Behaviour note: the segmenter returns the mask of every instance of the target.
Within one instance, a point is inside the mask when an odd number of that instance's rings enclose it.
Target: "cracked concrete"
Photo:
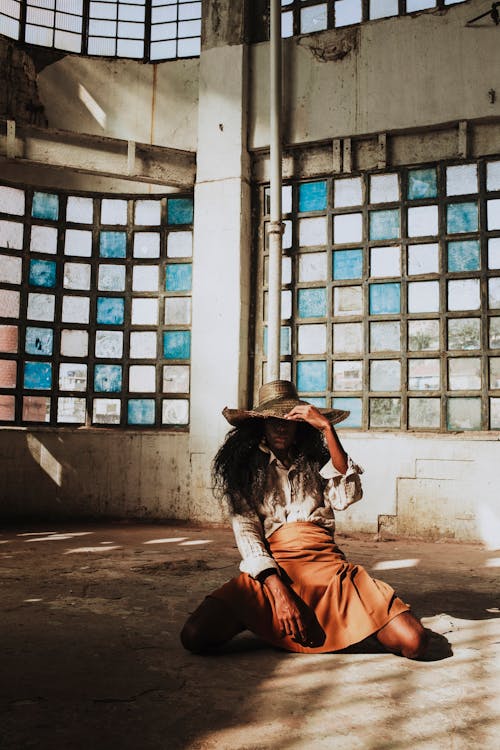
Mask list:
[[[237,571],[238,555],[229,529],[182,525],[86,524],[43,527],[27,524],[5,530],[0,536],[2,600],[2,662],[0,692],[0,747],[4,750],[82,750],[90,746],[97,750],[311,750],[402,750],[406,748],[456,750],[496,747],[500,728],[500,603],[498,579],[499,553],[476,545],[403,541],[380,542],[369,537],[337,538],[347,555],[393,585],[432,631],[430,660],[415,663],[384,653],[371,641],[338,654],[307,656],[290,654],[267,648],[249,634],[243,634],[217,656],[195,657],[182,650],[177,635],[186,616],[206,594]]]

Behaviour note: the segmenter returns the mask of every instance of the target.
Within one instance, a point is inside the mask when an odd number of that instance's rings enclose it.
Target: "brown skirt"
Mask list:
[[[293,640],[291,636],[282,636],[272,597],[266,586],[243,572],[209,595],[224,603],[243,626],[274,646],[293,652],[318,653],[337,651],[359,642],[378,631],[397,615],[409,610],[409,606],[396,596],[394,591],[388,584],[372,578],[362,566],[349,563],[333,540],[329,531],[312,522],[295,522],[281,526],[267,541],[272,555],[280,567],[282,577],[290,586],[298,598],[299,606],[305,606],[314,613],[313,632],[313,646],[305,646]]]

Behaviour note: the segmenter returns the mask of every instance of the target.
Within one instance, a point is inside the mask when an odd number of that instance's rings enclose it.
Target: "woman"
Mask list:
[[[346,455],[333,426],[347,417],[349,412],[317,408],[299,399],[294,385],[287,381],[273,381],[260,388],[258,406],[251,410],[223,409],[224,417],[234,426],[214,459],[213,472],[215,488],[227,499],[237,544],[242,557],[239,575],[208,596],[186,622],[181,634],[184,648],[197,653],[208,652],[247,628],[272,645],[294,652],[315,653],[338,651],[373,635],[390,651],[411,658],[423,657],[428,639],[421,624],[387,584],[371,578],[361,566],[349,563],[334,541],[334,510],[343,510],[362,497],[360,477],[362,470]]]

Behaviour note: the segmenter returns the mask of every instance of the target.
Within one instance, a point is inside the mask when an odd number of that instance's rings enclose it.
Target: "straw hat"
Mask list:
[[[245,420],[252,418],[267,418],[272,417],[282,419],[294,406],[302,404],[308,405],[307,401],[299,399],[295,385],[291,381],[277,380],[262,385],[259,390],[258,405],[250,410],[224,408],[222,414],[231,425],[237,426]],[[336,424],[344,420],[349,416],[350,412],[336,409],[319,408],[320,412],[326,416],[332,425]]]

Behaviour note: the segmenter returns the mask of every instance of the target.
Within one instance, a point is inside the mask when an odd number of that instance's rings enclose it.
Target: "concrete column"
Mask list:
[[[235,406],[246,404],[248,373],[248,333],[250,261],[250,166],[246,147],[247,125],[247,48],[243,41],[244,2],[217,3],[219,16],[205,18],[204,41],[200,62],[197,174],[195,194],[193,279],[192,357],[190,450],[191,476],[189,518],[216,521],[221,519],[221,509],[212,496],[210,474],[211,461],[228,428],[220,412],[225,405]],[[221,45],[221,30],[227,35],[225,43]],[[213,34],[214,25],[219,30],[218,35]]]

